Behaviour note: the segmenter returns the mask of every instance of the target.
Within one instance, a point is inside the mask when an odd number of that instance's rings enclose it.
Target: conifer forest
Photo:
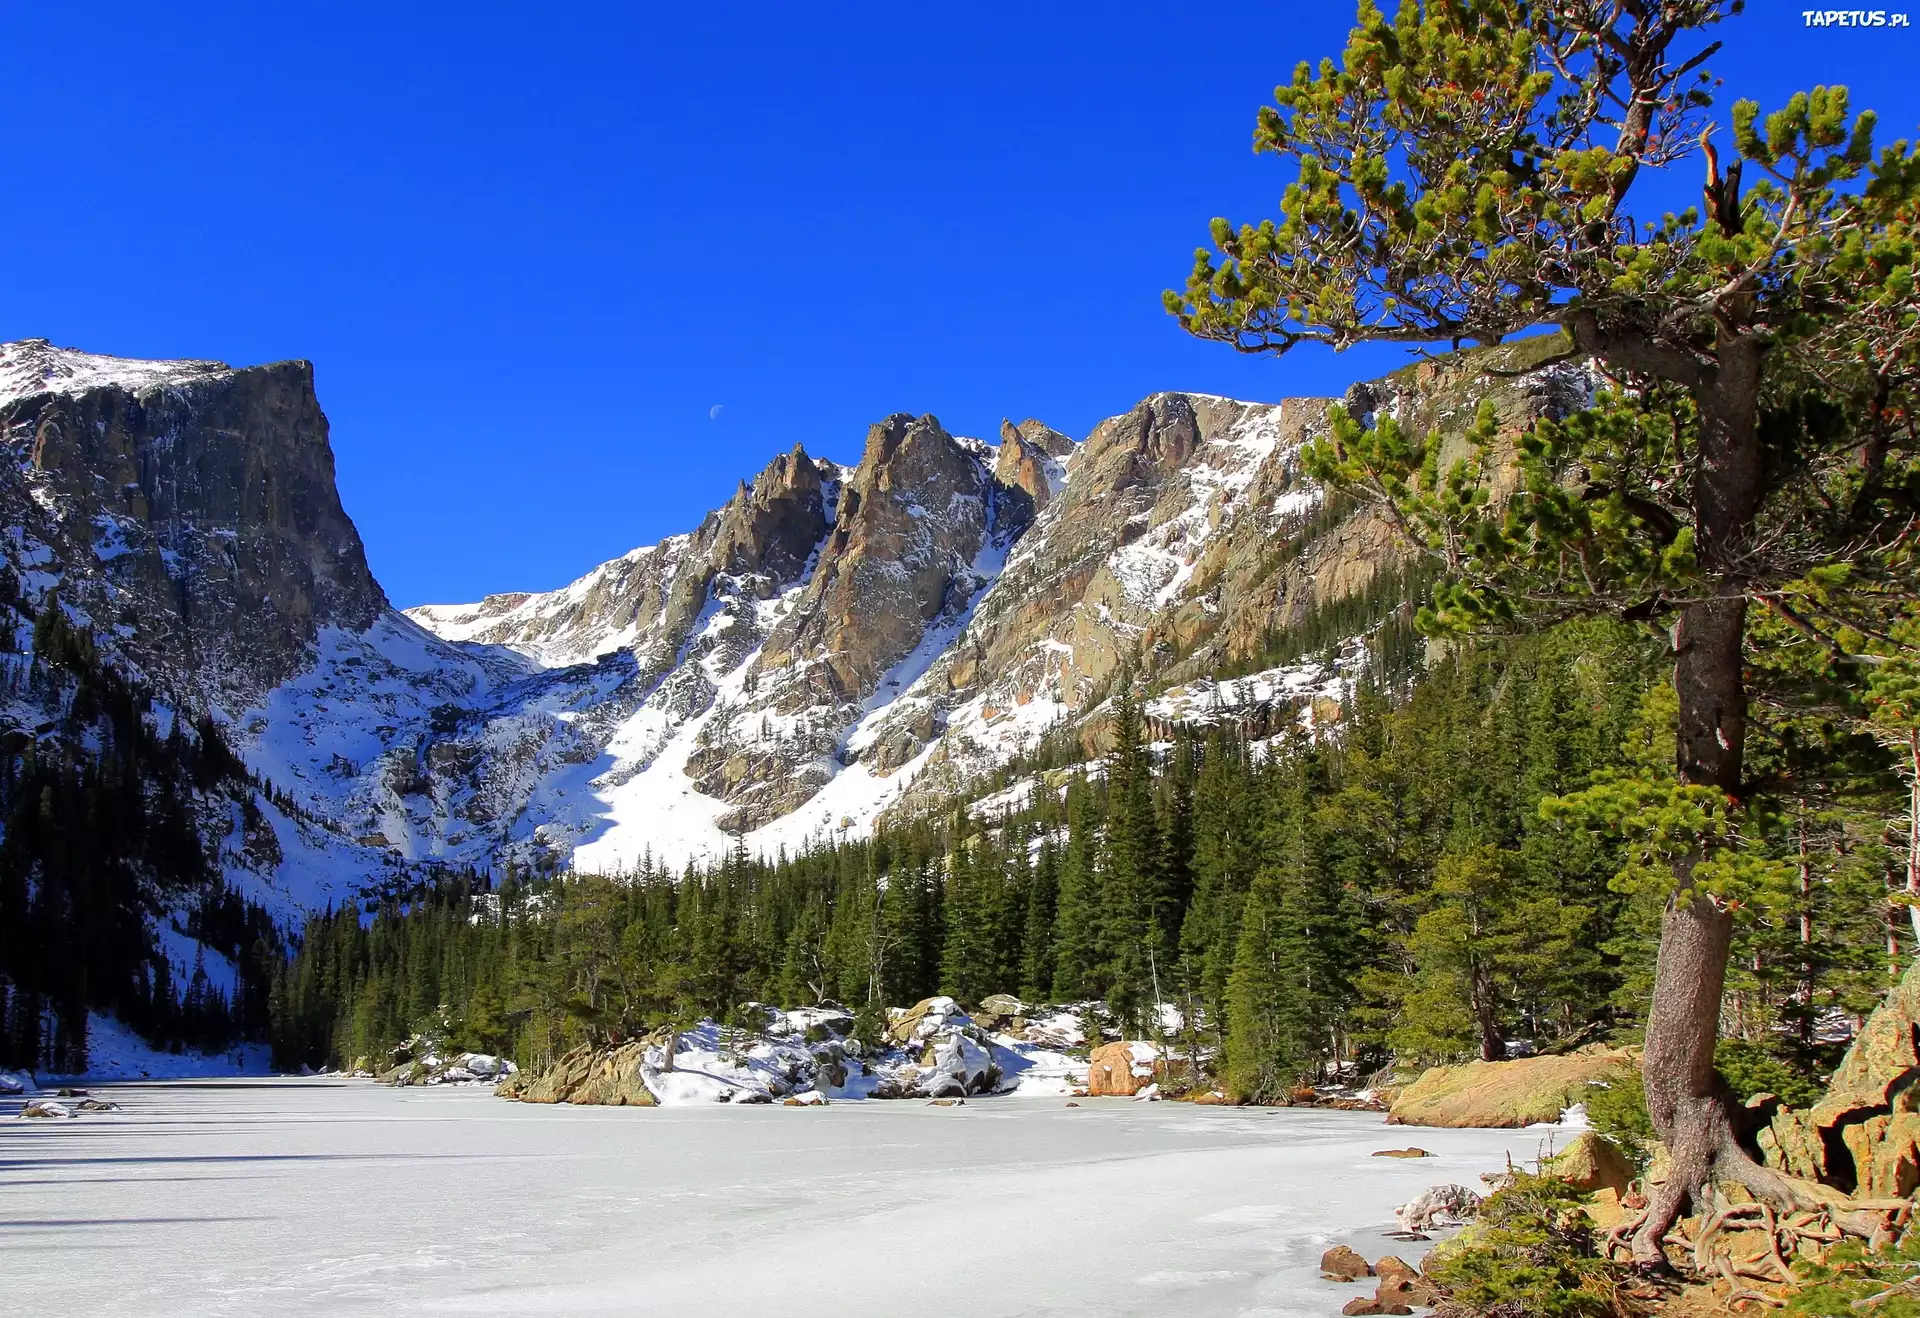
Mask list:
[[[1511,1044],[1544,1052],[1634,1036],[1642,1023],[1659,928],[1659,900],[1622,882],[1623,842],[1582,822],[1581,797],[1657,760],[1675,715],[1651,642],[1625,626],[1589,621],[1510,641],[1449,646],[1427,671],[1403,662],[1391,680],[1362,680],[1340,738],[1300,731],[1254,744],[1230,728],[1151,743],[1131,687],[1116,690],[1109,746],[1090,762],[1070,740],[1009,766],[976,797],[1018,801],[984,812],[959,799],[943,814],[800,855],[613,875],[450,877],[432,890],[315,917],[271,987],[274,1053],[282,1066],[372,1066],[422,1029],[536,1069],[575,1044],[632,1038],[664,1023],[730,1018],[743,1003],[840,1004],[874,1013],[941,992],[968,1004],[1002,992],[1032,1003],[1103,1000],[1117,1029],[1206,1058],[1207,1080],[1248,1101],[1274,1101],[1339,1071],[1506,1055]],[[1759,843],[1793,875],[1742,929],[1729,1000],[1734,1031],[1805,1075],[1832,1063],[1821,1022],[1859,1018],[1913,952],[1913,938],[1887,901],[1901,877],[1902,785],[1869,736],[1837,720],[1782,712],[1757,746],[1788,792]]]

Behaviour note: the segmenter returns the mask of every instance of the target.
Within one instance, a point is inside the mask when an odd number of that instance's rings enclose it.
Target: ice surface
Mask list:
[[[1480,1173],[1541,1154],[1541,1132],[1421,1130],[1420,1143],[1438,1156],[1413,1163],[1367,1156],[1403,1140],[1369,1113],[1236,1109],[1119,1100],[977,1099],[947,1109],[916,1102],[650,1109],[544,1107],[506,1103],[477,1088],[388,1089],[360,1081],[290,1080],[124,1085],[101,1091],[124,1109],[59,1123],[12,1120],[22,1099],[0,1097],[0,1274],[10,1312],[120,1315],[617,1314],[831,1318],[936,1312],[948,1318],[1051,1314],[1334,1315],[1355,1289],[1318,1281],[1315,1260],[1341,1241],[1374,1258],[1408,1248],[1384,1238],[1395,1208],[1436,1182],[1478,1183]]]

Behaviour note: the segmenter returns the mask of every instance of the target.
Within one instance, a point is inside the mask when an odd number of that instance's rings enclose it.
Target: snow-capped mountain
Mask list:
[[[1004,425],[996,444],[949,434],[933,416],[894,415],[871,427],[860,463],[846,468],[795,449],[778,457],[694,529],[598,566],[564,589],[396,611],[387,605],[335,489],[327,430],[305,362],[235,369],[213,362],[131,362],[30,342],[0,346],[0,431],[11,459],[0,471],[5,556],[32,611],[57,604],[95,635],[104,659],[152,692],[162,709],[215,719],[260,785],[257,807],[275,845],[226,849],[230,878],[287,913],[426,864],[620,869],[646,856],[675,863],[745,845],[765,850],[870,827],[883,812],[929,801],[1065,726],[1098,745],[1098,711],[1123,663],[1187,692],[1323,602],[1359,591],[1394,553],[1373,516],[1329,508],[1298,467],[1302,445],[1324,425],[1328,399],[1257,403],[1181,393],[1156,394],[1076,441],[1036,421]],[[1348,395],[1359,412],[1390,409],[1406,424],[1457,429],[1490,391],[1510,424],[1578,399],[1586,377],[1561,366],[1496,380],[1472,357],[1413,367]],[[1326,700],[1324,685],[1288,678],[1257,689]],[[3,715],[24,736],[43,714],[12,706]]]

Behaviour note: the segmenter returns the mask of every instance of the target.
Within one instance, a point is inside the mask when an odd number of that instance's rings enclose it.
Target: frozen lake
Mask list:
[[[600,1109],[513,1105],[478,1089],[392,1090],[365,1083],[290,1079],[133,1084],[103,1088],[125,1111],[62,1122],[14,1120],[20,1100],[0,1102],[0,1302],[9,1312],[113,1315],[640,1314],[802,1318],[928,1313],[950,1318],[1025,1315],[1333,1315],[1356,1290],[1318,1281],[1314,1263],[1329,1243],[1349,1243],[1370,1257],[1425,1248],[1384,1241],[1392,1208],[1437,1181],[1477,1185],[1480,1172],[1536,1156],[1553,1133],[1386,1128],[1376,1114],[1219,1108],[1106,1100],[980,1099],[958,1108],[877,1102],[824,1108]],[[1441,1156],[1409,1162],[1367,1156],[1411,1141]]]

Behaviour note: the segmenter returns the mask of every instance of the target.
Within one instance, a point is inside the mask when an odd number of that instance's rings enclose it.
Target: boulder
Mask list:
[[[1430,1307],[1436,1305],[1442,1297],[1439,1288],[1417,1269],[1394,1255],[1383,1258],[1373,1266],[1379,1280],[1376,1290],[1376,1300],[1383,1306],[1413,1306]],[[1401,1308],[1383,1307],[1380,1312],[1403,1312]]]
[[[935,1038],[932,1048],[932,1067],[921,1075],[918,1088],[921,1094],[929,1098],[961,1097],[992,1092],[999,1084],[1001,1072],[989,1051],[964,1033],[954,1031]]]
[[[1156,1052],[1152,1044],[1139,1041],[1121,1041],[1097,1046],[1089,1054],[1088,1093],[1092,1096],[1133,1096],[1153,1082],[1156,1074]]]
[[[1373,1269],[1364,1257],[1346,1245],[1338,1245],[1326,1251],[1320,1262],[1321,1275],[1327,1279],[1343,1281],[1355,1281],[1373,1275]]]
[[[970,1023],[970,1019],[952,997],[938,996],[920,1001],[914,1007],[902,1010],[892,1017],[887,1032],[893,1042],[903,1046],[925,1040],[943,1028],[954,1027]]]
[[[1565,1108],[1578,1101],[1587,1084],[1636,1059],[1632,1051],[1593,1047],[1562,1056],[1541,1056],[1502,1062],[1477,1062],[1429,1069],[1396,1097],[1388,1116],[1388,1123],[1460,1128],[1511,1128],[1558,1121]]]
[[[1776,1105],[1756,1137],[1766,1163],[1800,1177],[1822,1181],[1841,1190],[1872,1198],[1907,1198],[1920,1188],[1920,1082],[1920,1049],[1915,1046],[1920,1029],[1920,962],[1914,963],[1874,1011],[1832,1075],[1827,1094],[1809,1110],[1799,1111]]]
[[[1377,1298],[1357,1297],[1347,1302],[1342,1311],[1342,1315],[1409,1315],[1413,1313],[1412,1308],[1401,1302],[1384,1302]]]
[[[1417,1278],[1421,1275],[1419,1270],[1396,1256],[1387,1255],[1373,1265],[1373,1272],[1383,1283],[1408,1278]]]
[[[1582,1210],[1599,1231],[1609,1231],[1635,1214],[1622,1201],[1622,1195],[1612,1189],[1604,1187],[1595,1191],[1582,1205]]]
[[[1547,1162],[1543,1169],[1546,1174],[1565,1181],[1581,1192],[1593,1192],[1604,1188],[1622,1196],[1635,1178],[1634,1170],[1620,1150],[1598,1132],[1589,1131],[1580,1135],[1562,1152]]]
[[[983,1028],[992,1031],[1006,1031],[1018,1028],[1015,1022],[1023,1022],[1032,1009],[1011,995],[1000,993],[983,998],[972,1015],[975,1022]]]
[[[509,1075],[495,1090],[498,1096],[525,1102],[606,1105],[654,1106],[655,1100],[644,1080],[641,1069],[647,1046],[646,1041],[634,1041],[605,1050],[583,1045],[564,1054],[545,1071],[537,1074],[521,1071]]]

